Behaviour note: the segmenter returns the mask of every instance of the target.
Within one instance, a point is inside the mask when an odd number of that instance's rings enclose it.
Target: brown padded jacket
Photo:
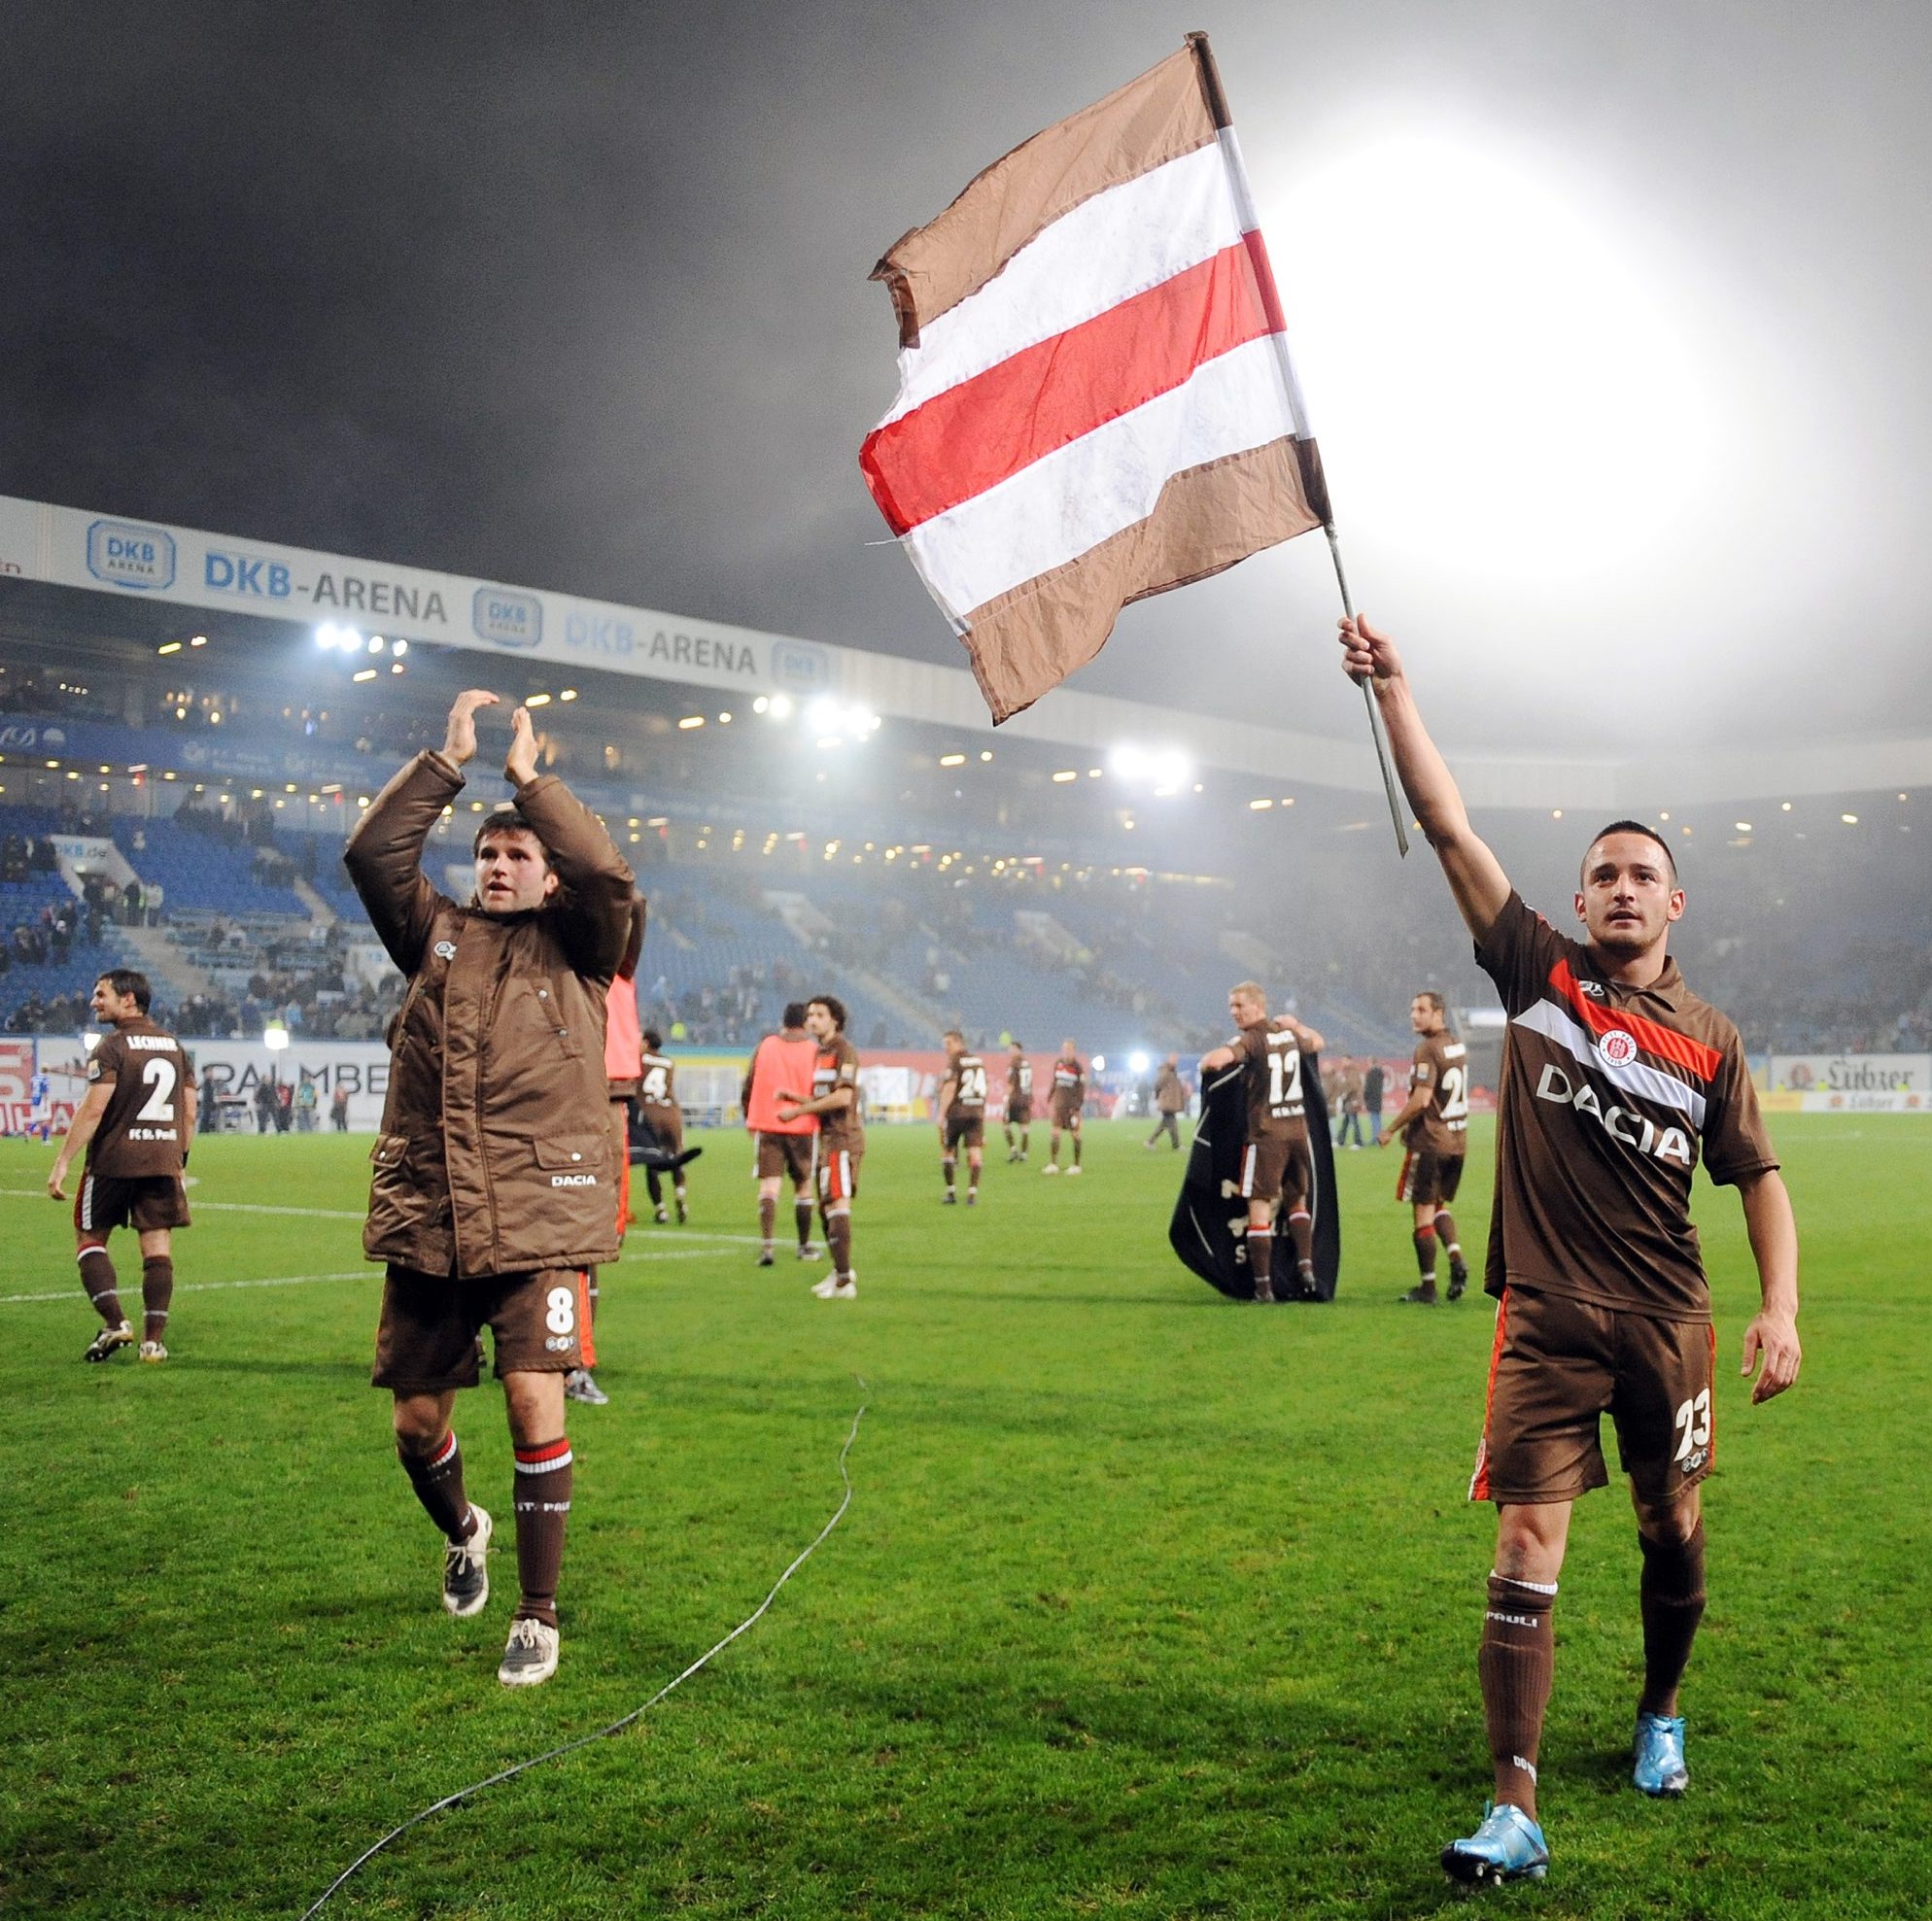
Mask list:
[[[631,871],[600,823],[554,775],[520,786],[515,801],[542,843],[562,886],[552,903],[534,912],[493,916],[437,892],[421,871],[421,854],[430,831],[466,783],[457,767],[438,752],[424,752],[403,768],[367,809],[345,848],[344,863],[385,946],[409,982],[389,1033],[392,1063],[362,1245],[369,1258],[463,1279],[613,1261],[617,1256],[616,1201],[621,1150],[604,1075],[604,996],[642,911]]]

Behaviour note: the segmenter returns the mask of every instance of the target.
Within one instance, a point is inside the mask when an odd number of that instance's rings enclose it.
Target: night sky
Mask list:
[[[335,6],[86,5],[8,8],[0,74],[0,492],[607,598],[954,664],[963,658],[862,491],[855,449],[895,393],[894,325],[871,263],[1003,151],[1210,29],[1249,155],[1362,601],[1398,630],[1450,741],[1546,749],[1557,712],[1591,756],[1671,741],[1932,732],[1932,650],[1927,647],[1932,340],[1932,10],[1919,5],[1445,4],[1378,0],[1321,10],[1248,0],[1184,16],[1149,5]],[[1328,660],[1335,597],[1320,543],[1306,540],[1133,611],[1082,686],[1234,712],[1271,702],[1281,723],[1334,734],[1360,728],[1360,706]]]

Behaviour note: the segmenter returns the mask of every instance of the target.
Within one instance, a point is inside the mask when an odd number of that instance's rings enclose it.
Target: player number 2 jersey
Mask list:
[[[87,1075],[90,1085],[114,1081],[105,1112],[87,1149],[86,1168],[99,1175],[120,1180],[180,1176],[187,1143],[183,1094],[192,1076],[189,1059],[177,1040],[145,1018],[104,1036],[88,1058]]]
[[[1586,947],[1563,937],[1512,893],[1475,957],[1497,985],[1507,1015],[1500,1095],[1496,1185],[1485,1287],[1494,1295],[1513,1284],[1670,1320],[1708,1321],[1711,1310],[1699,1244],[1688,1211],[1693,1172],[1701,1154],[1712,1182],[1730,1184],[1779,1164],[1765,1130],[1741,1038],[1730,1020],[1688,989],[1673,961],[1648,988],[1628,988],[1604,978]]]

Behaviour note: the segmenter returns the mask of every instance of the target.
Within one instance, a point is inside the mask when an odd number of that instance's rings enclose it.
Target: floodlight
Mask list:
[[[1104,1072],[1106,1067],[1106,1060],[1103,1054],[1096,1053],[1092,1057],[1092,1065],[1095,1073]]]
[[[1130,1054],[1128,1064],[1131,1071],[1136,1075],[1144,1074],[1150,1065],[1150,1057],[1145,1051],[1135,1050]]]
[[[789,718],[794,709],[794,703],[788,696],[781,694],[772,697],[768,711],[773,719],[781,720]]]
[[[262,1045],[272,1051],[281,1051],[289,1046],[291,1038],[287,1025],[278,1021],[272,1021],[263,1026]]]

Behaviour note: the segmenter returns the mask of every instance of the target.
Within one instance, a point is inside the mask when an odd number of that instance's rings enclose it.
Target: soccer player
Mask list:
[[[633,923],[634,876],[600,822],[555,776],[539,774],[531,715],[517,707],[505,766],[516,799],[485,815],[473,840],[475,895],[466,907],[435,891],[420,867],[427,837],[459,794],[477,747],[475,714],[499,697],[469,689],[453,703],[442,747],[410,760],[362,815],[344,852],[345,865],[382,943],[409,983],[392,1037],[391,1077],[376,1147],[364,1252],[387,1264],[372,1383],[392,1391],[397,1453],[418,1498],[446,1539],[441,1601],[452,1616],[475,1616],[487,1603],[490,1515],[466,1497],[461,1452],[450,1423],[457,1389],[478,1385],[481,1327],[491,1326],[514,1449],[515,1525],[520,1594],[498,1678],[508,1687],[546,1682],[559,1661],[557,1589],[571,1492],[573,1455],[566,1433],[565,1375],[580,1364],[578,1290],[583,1268],[615,1260],[619,1145],[610,1121],[604,1046],[607,988],[625,956]]]
[[[1146,1149],[1153,1149],[1163,1136],[1168,1139],[1173,1149],[1179,1151],[1181,1144],[1177,1117],[1186,1111],[1189,1096],[1186,1084],[1179,1071],[1179,1054],[1171,1051],[1163,1063],[1156,1078],[1153,1097],[1158,1117],[1155,1130],[1145,1143]]]
[[[969,1166],[966,1205],[976,1206],[983,1150],[983,1126],[987,1088],[985,1068],[980,1056],[967,1050],[963,1035],[952,1029],[942,1038],[948,1060],[947,1072],[936,1096],[946,1205],[956,1205],[955,1179],[957,1153],[963,1147]]]
[[[96,978],[90,1000],[91,1012],[109,1031],[87,1058],[88,1089],[74,1116],[47,1183],[52,1199],[65,1200],[65,1180],[75,1156],[85,1153],[84,1173],[75,1201],[76,1252],[82,1283],[104,1324],[82,1357],[99,1363],[135,1340],[119,1299],[117,1275],[106,1245],[114,1227],[132,1225],[142,1256],[144,1325],[137,1357],[152,1364],[168,1360],[164,1339],[174,1285],[171,1231],[190,1224],[182,1176],[195,1121],[196,1100],[192,1067],[178,1042],[149,1018],[153,991],[145,974],[119,968]]]
[[[1062,1132],[1071,1137],[1071,1163],[1067,1173],[1077,1176],[1081,1171],[1082,1138],[1082,1115],[1086,1094],[1086,1071],[1078,1056],[1074,1039],[1065,1039],[1053,1068],[1050,1095],[1050,1162],[1041,1171],[1046,1175],[1059,1175],[1058,1158]]]
[[[851,1260],[851,1203],[857,1194],[864,1141],[859,1085],[859,1056],[845,1033],[848,1013],[842,999],[823,993],[806,1004],[806,1026],[818,1047],[809,1100],[780,1102],[777,1112],[781,1120],[815,1115],[819,1126],[817,1174],[821,1214],[834,1270],[811,1290],[819,1299],[855,1300],[856,1282]]]
[[[792,1001],[783,1009],[781,1032],[760,1039],[743,1078],[740,1096],[746,1126],[755,1136],[761,1249],[756,1265],[767,1268],[775,1263],[775,1231],[778,1192],[787,1175],[792,1184],[798,1260],[815,1259],[819,1252],[811,1239],[818,1121],[803,1114],[788,1121],[779,1121],[776,1109],[787,1090],[810,1084],[818,1048],[806,1030],[806,1004]]]
[[[1644,1672],[1634,1733],[1634,1785],[1648,1796],[1679,1796],[1689,1783],[1677,1692],[1705,1603],[1705,1539],[1699,1492],[1716,1443],[1710,1298],[1687,1204],[1699,1151],[1713,1182],[1738,1186],[1763,1301],[1743,1334],[1742,1366],[1755,1404],[1784,1391],[1799,1375],[1797,1231],[1736,1027],[1687,987],[1667,947],[1686,902],[1669,845],[1648,826],[1614,821],[1586,847],[1572,908],[1586,940],[1570,941],[1527,908],[1470,824],[1454,779],[1424,728],[1411,685],[1390,639],[1361,619],[1341,621],[1345,671],[1372,687],[1403,787],[1508,1014],[1500,1091],[1496,1196],[1485,1286],[1500,1300],[1485,1427],[1470,1496],[1497,1504],[1499,1529],[1478,1664],[1495,1776],[1494,1806],[1473,1835],[1451,1842],[1440,1857],[1450,1877],[1467,1884],[1543,1875],[1550,1856],[1537,1817],[1537,1752],[1554,1663],[1552,1619],[1573,1500],[1608,1480],[1598,1434],[1604,1410],[1613,1417],[1638,1519]]]
[[[674,1089],[675,1063],[663,1053],[663,1038],[657,1029],[645,1029],[642,1034],[641,1076],[637,1098],[640,1116],[659,1146],[672,1156],[681,1155],[683,1148],[683,1119]],[[645,1176],[656,1223],[665,1224],[669,1219],[658,1168],[646,1166]],[[684,1167],[679,1164],[672,1175],[676,1219],[682,1225],[687,1219],[687,1191]]]
[[[1408,1015],[1417,1038],[1407,1100],[1391,1123],[1374,1137],[1378,1148],[1400,1135],[1406,1151],[1397,1186],[1397,1200],[1413,1205],[1413,1235],[1420,1284],[1400,1297],[1405,1303],[1431,1305],[1437,1303],[1436,1271],[1438,1246],[1449,1258],[1448,1300],[1460,1300],[1469,1278],[1451,1209],[1457,1195],[1465,1162],[1468,1107],[1468,1069],[1466,1045],[1449,1036],[1443,996],[1432,989],[1413,997]]]
[[[30,1083],[31,1110],[25,1134],[30,1137],[37,1137],[44,1145],[51,1137],[53,1115],[51,1077],[44,1069],[36,1072]]]
[[[1345,1057],[1339,1066],[1338,1090],[1340,1098],[1340,1120],[1334,1138],[1334,1146],[1346,1146],[1352,1150],[1359,1150],[1363,1145],[1362,1117],[1363,1111],[1363,1073],[1358,1063]]]
[[[1231,988],[1227,1003],[1238,1031],[1233,1040],[1201,1058],[1201,1079],[1240,1060],[1248,1108],[1240,1191],[1247,1208],[1246,1245],[1257,1303],[1274,1302],[1271,1269],[1276,1216],[1285,1204],[1297,1269],[1296,1291],[1309,1298],[1315,1294],[1312,1211],[1313,1178],[1303,1084],[1304,1057],[1319,1054],[1324,1037],[1289,1013],[1269,1018],[1265,989],[1251,979]]]
[[[1020,1042],[1014,1040],[1010,1045],[1004,1123],[1009,1164],[1026,1161],[1033,1110],[1033,1069]],[[1017,1148],[1015,1137],[1016,1127],[1018,1131]]]

